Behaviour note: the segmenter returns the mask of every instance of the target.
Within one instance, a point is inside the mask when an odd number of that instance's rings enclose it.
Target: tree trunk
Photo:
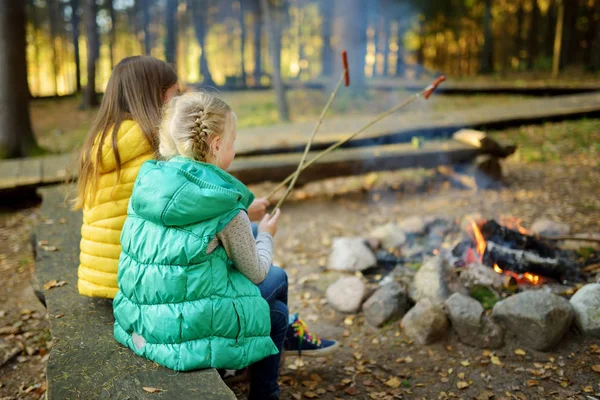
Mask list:
[[[98,101],[95,89],[96,65],[99,43],[97,24],[96,25],[97,6],[95,0],[85,0],[85,19],[87,42],[87,84],[83,96],[82,109],[87,109],[98,105]]]
[[[382,50],[383,56],[383,66],[382,75],[386,78],[389,74],[389,56],[390,50],[389,52],[390,46],[390,18],[388,14],[384,11],[382,17],[383,19],[382,24],[383,24],[382,28],[383,34],[383,46]]]
[[[525,11],[524,7],[523,0],[520,0],[517,12],[517,22],[515,40],[515,48],[514,53],[519,61],[521,60],[521,52],[523,48],[523,29],[525,17]]]
[[[333,31],[336,38],[334,48],[336,54],[340,54],[342,50],[347,50],[349,66],[351,78],[351,88],[355,93],[363,92],[365,84],[365,65],[367,34],[366,36],[368,14],[367,9],[367,0],[335,0],[334,5],[335,9],[334,14],[337,18],[334,18]],[[341,75],[342,69],[340,57],[334,57],[336,69]]]
[[[240,23],[241,33],[240,42],[241,40],[240,46],[241,60],[240,64],[241,70],[241,80],[245,88],[247,84],[247,75],[245,65],[246,44],[247,36],[247,27],[245,19],[246,13],[246,6],[244,0],[240,0]]]
[[[280,121],[289,121],[289,113],[285,90],[282,79],[281,72],[281,38],[282,32],[280,18],[274,18],[273,11],[270,6],[268,0],[260,0],[261,9],[264,19],[267,32],[269,47],[269,54],[272,69],[271,74],[271,79],[272,85],[275,91],[277,107]]]
[[[117,29],[116,25],[117,23],[115,10],[114,9],[113,0],[107,0],[110,19],[111,19],[111,28],[109,34],[109,43],[110,61],[111,69],[115,66],[114,52],[114,48],[116,40],[116,35]]]
[[[481,58],[480,73],[485,74],[489,74],[493,73],[494,68],[493,63],[493,45],[492,22],[492,16],[491,12],[492,6],[492,0],[485,0],[485,8],[483,26],[484,24],[484,43],[483,48],[481,54]]]
[[[31,21],[33,29],[33,42],[35,50],[35,56],[36,80],[36,91],[39,96],[41,88],[41,78],[40,55],[40,48],[38,36],[39,24],[38,17],[37,8],[35,4],[35,0],[29,0],[29,7],[31,15]]]
[[[145,55],[151,55],[151,45],[150,22],[150,14],[151,0],[142,0],[144,1],[142,13],[143,15],[143,22],[142,20],[144,35],[144,47]]]
[[[194,17],[194,25],[198,44],[201,49],[201,54],[199,60],[200,73],[203,78],[203,83],[206,85],[214,86],[215,84],[212,78],[207,60],[207,55],[205,43],[206,30],[206,20],[207,22],[206,13],[208,6],[205,0],[191,0],[193,17]]]
[[[554,0],[550,0],[550,2],[544,22],[544,34],[542,42],[542,45],[544,57],[553,58],[556,27],[557,6]]]
[[[595,1],[593,5],[588,5],[587,13],[588,15],[588,29],[585,33],[585,41],[587,45],[583,55],[583,62],[585,66],[589,69],[593,69],[592,60],[594,56],[594,44],[597,33],[600,28],[600,1]]]
[[[254,68],[253,75],[254,85],[259,87],[262,74],[261,42],[262,32],[262,25],[260,11],[260,7],[256,6],[253,10],[253,48]]]
[[[321,18],[321,33],[323,44],[321,50],[322,71],[322,75],[326,77],[332,76],[334,64],[333,57],[333,49],[331,43],[333,19],[333,5],[331,1],[320,1],[319,6]]]
[[[30,121],[29,106],[29,93],[27,81],[26,48],[26,2],[10,0],[0,0],[0,158],[18,157],[28,155],[36,152],[37,148]]]
[[[577,62],[577,57],[579,54],[579,43],[577,39],[578,34],[576,25],[579,12],[579,0],[563,0],[564,19],[563,20],[563,38],[561,48],[561,54],[560,67],[561,69],[570,64],[573,64]]]
[[[56,0],[48,0],[47,2],[49,18],[50,34],[50,46],[52,53],[53,77],[55,95],[58,95],[58,83],[59,65],[57,51],[56,46],[57,28],[56,23],[57,13],[57,9]]]
[[[557,4],[558,10],[557,16],[556,31],[554,43],[554,53],[553,58],[552,77],[557,79],[560,71],[560,62],[563,37],[564,11],[564,4],[563,0],[557,0]]]
[[[600,3],[598,0],[596,3],[596,11],[595,16],[596,20],[592,20],[595,27],[595,37],[592,44],[590,42],[590,66],[592,70],[600,70],[600,8]]]
[[[177,35],[177,16],[178,0],[167,0],[166,14],[166,18],[167,36],[165,46],[165,53],[166,61],[174,67],[176,67],[176,57]]]
[[[531,18],[528,35],[527,52],[528,59],[527,62],[527,70],[532,71],[534,67],[535,60],[537,56],[539,43],[538,36],[540,21],[540,10],[538,4],[538,0],[532,0],[532,11]]]

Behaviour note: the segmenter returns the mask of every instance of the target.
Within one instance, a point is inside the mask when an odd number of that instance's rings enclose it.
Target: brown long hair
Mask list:
[[[98,114],[88,134],[79,157],[79,177],[77,189],[77,197],[74,203],[74,208],[81,208],[88,197],[94,198],[97,189],[98,171],[102,161],[102,145],[110,134],[110,138],[116,163],[117,178],[115,185],[119,182],[121,167],[121,161],[117,145],[117,136],[121,123],[125,120],[131,119],[138,123],[144,135],[156,152],[158,147],[157,131],[160,120],[163,97],[166,91],[177,82],[177,75],[173,68],[165,62],[149,56],[134,56],[123,59],[115,66],[107,85]],[[93,153],[95,143],[98,149]]]

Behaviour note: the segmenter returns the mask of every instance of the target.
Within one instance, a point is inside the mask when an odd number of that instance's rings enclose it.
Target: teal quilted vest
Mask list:
[[[115,320],[114,333],[116,340],[140,355],[174,370],[181,371],[213,367],[217,368],[240,369],[273,354],[277,354],[277,350],[270,337],[270,313],[268,304],[261,296],[258,287],[235,269],[222,246],[210,253],[206,253],[208,243],[241,211],[245,211],[254,198],[252,194],[241,182],[217,167],[183,158],[177,157],[167,162],[149,161],[142,165],[135,183],[121,237],[122,252],[120,257],[118,275],[119,291],[113,302]]]

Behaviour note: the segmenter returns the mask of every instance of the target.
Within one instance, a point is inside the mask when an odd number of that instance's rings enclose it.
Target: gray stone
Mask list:
[[[498,348],[502,346],[503,342],[503,332],[501,327],[485,314],[485,310],[478,301],[468,296],[459,293],[455,293],[445,301],[447,312],[453,327],[457,333],[460,341],[470,346],[481,348]]]
[[[355,276],[341,277],[327,289],[326,296],[328,303],[334,308],[339,311],[347,313],[355,313],[359,311],[367,290],[365,284],[361,278]]]
[[[413,216],[403,220],[399,223],[398,227],[402,230],[407,234],[412,235],[421,235],[425,234],[427,228],[428,222],[424,217],[417,216]]]
[[[575,323],[579,330],[585,334],[593,337],[600,338],[600,284],[596,283],[597,284],[588,284],[579,289],[572,297],[570,302],[575,314]]]
[[[465,268],[460,275],[460,279],[466,286],[470,287],[474,285],[481,285],[497,289],[501,289],[503,286],[503,276],[492,270],[494,269],[479,263],[472,263]]]
[[[545,218],[542,218],[537,220],[532,224],[531,229],[532,233],[538,235],[548,237],[554,237],[568,235],[570,232],[570,227],[568,224],[556,222]]]
[[[537,350],[548,350],[558,344],[569,328],[573,318],[573,309],[567,300],[563,298],[543,290],[532,290],[514,295],[496,304],[493,309],[493,318],[505,328],[505,330],[515,335],[518,341],[524,345]]]
[[[403,230],[393,223],[391,223],[381,226],[375,229],[369,234],[369,238],[378,239],[384,249],[393,249],[402,246],[406,241],[406,235]]]
[[[377,261],[375,255],[365,242],[364,238],[354,237],[342,237],[333,239],[331,252],[329,256],[327,265],[329,269],[345,271],[361,271],[376,265]]]
[[[444,337],[448,329],[448,319],[441,305],[432,303],[429,299],[424,299],[416,304],[404,317],[401,324],[407,336],[417,343],[423,345],[430,344]]]
[[[449,297],[451,293],[448,287],[449,273],[449,266],[446,259],[439,255],[430,258],[425,261],[415,276],[410,291],[410,296],[416,303],[426,298],[435,303],[442,303]]]
[[[363,312],[368,323],[375,327],[379,327],[389,321],[400,317],[405,314],[409,307],[407,296],[404,288],[398,282],[392,282],[380,287],[363,305]]]

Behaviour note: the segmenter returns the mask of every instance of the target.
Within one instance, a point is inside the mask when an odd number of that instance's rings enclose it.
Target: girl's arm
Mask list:
[[[252,232],[251,222],[248,216],[245,212],[239,212],[222,231],[217,234],[217,237],[226,250],[227,254],[237,269],[255,284],[261,283],[267,275],[272,264],[273,254],[273,238],[268,232],[259,232],[257,238],[255,239]]]

